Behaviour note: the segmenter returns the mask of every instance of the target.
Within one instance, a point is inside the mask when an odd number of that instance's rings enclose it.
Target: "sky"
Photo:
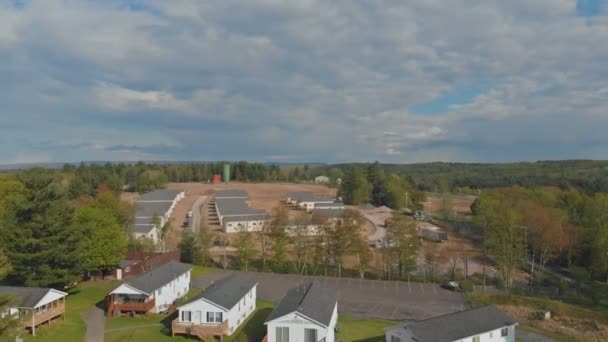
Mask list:
[[[439,161],[470,162],[497,162],[566,159],[608,159],[608,0],[331,0],[10,0],[0,0],[0,163],[160,160],[239,160],[277,162],[321,162],[328,163],[378,161],[396,163]]]

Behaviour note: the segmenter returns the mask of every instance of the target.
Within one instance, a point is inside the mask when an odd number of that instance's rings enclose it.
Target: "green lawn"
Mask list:
[[[155,342],[184,341],[189,339],[182,336],[171,337],[171,331],[166,326],[139,328],[135,326],[156,323],[160,323],[164,317],[156,316],[150,316],[150,320],[146,320],[144,316],[139,322],[137,318],[125,318],[112,323],[112,327],[119,327],[132,326],[134,330],[110,332],[105,335],[105,342],[125,342],[136,341]],[[264,322],[274,307],[273,303],[262,301],[257,301],[257,309],[240,328],[231,336],[224,338],[225,342],[250,341],[261,341],[266,332]]]
[[[385,328],[397,325],[398,322],[383,320],[366,320],[349,316],[339,316],[338,325],[340,329],[340,332],[335,339],[347,342],[376,342],[385,340]]]
[[[42,324],[37,330],[37,338],[30,335],[24,335],[25,341],[83,341],[86,333],[86,325],[81,316],[84,311],[93,307],[99,302],[104,300],[105,296],[110,289],[119,282],[114,281],[97,281],[82,283],[68,291],[69,295],[66,300],[66,316],[65,320],[60,318],[53,321],[50,327]]]
[[[216,268],[206,267],[195,265],[190,265],[192,266],[191,279],[195,279],[208,273],[219,270]]]

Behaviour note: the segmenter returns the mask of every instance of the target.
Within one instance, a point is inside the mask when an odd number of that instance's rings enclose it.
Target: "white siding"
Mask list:
[[[229,334],[230,335],[239,328],[248,317],[256,310],[257,286],[254,286],[234,307],[227,310],[204,299],[200,299],[194,302],[182,306],[178,308],[178,316],[179,322],[182,322],[182,311],[190,311],[192,319],[191,323],[200,324],[211,324],[206,321],[208,311],[209,312],[222,312],[224,321],[228,320]]]
[[[338,317],[337,308],[337,304],[336,304],[329,327],[325,327],[297,313],[292,313],[276,319],[267,323],[267,328],[268,342],[277,342],[276,331],[276,327],[287,327],[289,330],[289,342],[305,342],[305,329],[313,329],[317,330],[317,340],[320,341],[325,338],[325,342],[335,342],[335,329]]]
[[[245,220],[241,221],[237,221],[227,222],[225,225],[225,233],[236,233],[241,232],[245,230],[249,232],[256,232],[261,231],[264,225],[268,221],[262,220]]]
[[[515,325],[507,327],[508,331],[508,335],[505,337],[501,337],[501,329],[499,329],[492,331],[469,337],[461,339],[455,340],[453,342],[473,342],[474,337],[479,336],[479,342],[515,342]],[[387,331],[386,336],[386,342],[391,342],[391,337],[394,336],[400,338],[399,342],[411,342],[415,341],[410,331],[402,328],[395,328]]]
[[[35,307],[39,307],[52,302],[59,299],[67,296],[67,293],[51,289],[36,305]]]
[[[157,244],[159,240],[158,235],[158,231],[156,228],[152,228],[149,233],[135,233],[133,234],[136,239],[143,238],[147,238],[151,239],[154,243],[155,244]]]
[[[154,291],[154,295],[156,300],[155,305],[155,312],[161,312],[165,310],[178,299],[188,293],[190,284],[190,276],[191,272],[190,270],[185,273],[162,287]]]

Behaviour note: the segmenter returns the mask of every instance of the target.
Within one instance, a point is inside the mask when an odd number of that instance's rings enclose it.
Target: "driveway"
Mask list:
[[[421,320],[466,309],[467,305],[462,296],[458,293],[442,289],[437,284],[414,283],[373,280],[366,280],[346,278],[318,277],[279,274],[229,271],[216,271],[203,276],[192,281],[192,286],[202,288],[232,273],[241,273],[258,280],[258,290],[257,294],[259,299],[275,302],[279,302],[289,288],[306,281],[316,280],[327,286],[337,288],[339,295],[339,313],[365,318],[387,319],[400,321],[405,320]]]
[[[86,325],[86,331],[85,342],[104,342],[105,324],[105,318],[104,311],[96,306],[89,309],[82,314],[83,319]]]
[[[201,214],[203,207],[206,202],[208,197],[206,196],[200,196],[193,204],[191,209],[192,213],[192,217],[189,221],[189,225],[188,229],[195,233],[198,233],[199,231],[201,219]]]

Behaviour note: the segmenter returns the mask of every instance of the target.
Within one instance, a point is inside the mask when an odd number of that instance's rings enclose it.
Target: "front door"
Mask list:
[[[200,311],[195,311],[193,322],[200,324],[204,323],[202,319],[202,312]]]

